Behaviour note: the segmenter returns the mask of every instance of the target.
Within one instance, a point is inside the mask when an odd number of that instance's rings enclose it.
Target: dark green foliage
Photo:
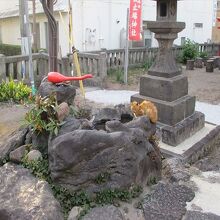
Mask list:
[[[148,186],[149,184],[149,186],[157,184],[157,178],[155,176],[151,176],[150,178],[149,176],[149,179],[147,183]]]
[[[11,101],[18,102],[27,100],[28,98],[31,94],[31,88],[27,86],[21,82],[15,82],[12,80],[8,81],[7,83],[3,81],[0,85],[0,102],[7,101]]]
[[[108,76],[117,82],[122,83],[124,82],[124,73],[123,68],[117,67],[119,68],[113,69],[109,69],[107,75],[108,73]]]
[[[192,41],[188,39],[184,42],[183,49],[181,55],[181,60],[184,64],[188,61],[186,60],[196,59],[194,58],[198,57],[199,53],[199,48],[198,44],[193,41]]]
[[[144,63],[142,67],[146,70],[148,70],[152,65],[154,61],[154,59],[147,59],[145,63]]]
[[[76,106],[71,105],[70,108],[70,115],[71,115],[78,119],[82,119],[82,118],[90,120],[91,119],[90,117],[91,109],[85,108],[80,106],[74,105]]]
[[[100,173],[94,180],[95,183],[97,184],[101,184],[107,182],[110,178],[110,173],[106,172],[102,173]]]
[[[41,133],[46,132],[53,133],[56,135],[58,134],[58,130],[61,125],[62,125],[59,121],[57,115],[57,103],[55,95],[51,95],[50,97],[46,97],[42,98],[38,96],[36,98],[36,105],[27,113],[25,118],[26,120],[31,126],[35,132],[39,132]]]
[[[138,197],[142,192],[142,188],[139,186],[135,186],[128,189],[123,189],[125,190],[119,189],[108,189],[101,191],[97,193],[95,199],[95,203],[100,204],[111,204],[118,205],[119,201],[129,202],[132,198],[134,198]]]
[[[208,58],[208,52],[204,51],[203,51],[199,53],[199,57],[200,57],[204,59]]]
[[[20,55],[21,53],[21,46],[17,45],[5,44],[0,44],[0,54],[4,54],[5,56],[9,56]]]
[[[0,160],[0,166],[2,166],[10,161],[9,156],[8,154],[5,158],[1,159]]]

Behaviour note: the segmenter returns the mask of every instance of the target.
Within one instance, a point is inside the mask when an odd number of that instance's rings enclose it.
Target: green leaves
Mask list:
[[[57,115],[57,104],[56,100],[55,95],[51,95],[53,96],[42,98],[38,96],[36,98],[36,106],[33,108],[27,113],[25,118],[32,127],[34,131],[42,133],[43,132],[48,132],[56,135],[57,137],[59,128],[62,124],[59,121]]]
[[[193,41],[192,41],[188,39],[187,39],[184,44],[183,47],[181,58],[182,62],[185,63],[188,61],[186,60],[195,59],[199,54],[199,49],[198,44]]]
[[[31,88],[26,85],[23,84],[23,82],[14,82],[12,79],[7,83],[3,81],[0,85],[0,102],[6,101],[10,101],[19,102],[26,100],[31,94]]]

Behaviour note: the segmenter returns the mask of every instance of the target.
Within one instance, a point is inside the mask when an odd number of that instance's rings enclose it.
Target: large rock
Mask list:
[[[73,104],[74,99],[76,94],[76,89],[72,85],[66,84],[55,84],[48,82],[42,82],[39,88],[38,92],[41,97],[43,97],[51,95],[53,93],[57,94],[56,95],[58,104],[65,102],[69,104],[69,105]]]
[[[152,176],[158,179],[160,176],[161,164],[161,159],[160,155],[153,145],[149,143],[147,136],[150,133],[140,127],[140,119],[136,119],[132,124],[121,124],[118,121],[118,127],[122,127],[124,129],[118,130],[109,124],[116,122],[108,122],[108,126],[111,127],[112,131],[108,133],[106,131],[90,130],[80,130],[80,129],[59,135],[50,141],[48,148],[50,169],[52,178],[55,182],[64,186],[72,190],[84,189],[88,192],[94,192],[108,188],[127,188],[134,184],[142,185],[148,182],[148,181]],[[106,173],[107,179],[99,179]],[[145,116],[141,118],[144,120]]]
[[[13,165],[8,163],[1,167],[0,168],[0,219],[9,220],[29,220],[33,219],[58,220],[62,220],[63,218],[60,205],[55,199],[51,191],[47,182],[36,179],[28,170],[20,166]]]
[[[91,209],[87,215],[83,217],[83,220],[125,220],[124,216],[122,214],[118,208],[112,205],[105,205],[107,206],[99,207],[98,207]]]
[[[5,157],[9,156],[9,153],[19,147],[23,145],[24,145],[26,136],[27,132],[28,134],[29,128],[27,127],[23,128],[23,127],[16,131],[1,145],[0,146],[0,161],[2,161]]]
[[[185,186],[176,184],[165,184],[160,182],[156,186],[153,192],[145,197],[145,198],[142,205],[144,213],[145,220],[178,220],[182,219],[182,218],[186,212],[186,208],[187,202],[189,202],[193,199],[195,195],[193,191],[189,188]]]

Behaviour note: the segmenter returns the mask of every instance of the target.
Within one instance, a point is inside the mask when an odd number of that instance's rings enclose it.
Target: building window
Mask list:
[[[167,15],[167,3],[165,2],[161,2],[160,5],[160,16],[162,17],[166,17]]]
[[[186,40],[186,38],[185,37],[181,37],[181,45],[185,45],[184,44]]]
[[[203,23],[194,23],[194,28],[203,28]]]

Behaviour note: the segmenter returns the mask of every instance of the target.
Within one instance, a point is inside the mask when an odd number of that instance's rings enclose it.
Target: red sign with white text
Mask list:
[[[140,41],[141,39],[141,20],[142,4],[142,0],[130,0],[130,4],[129,21],[129,40],[134,41]]]

